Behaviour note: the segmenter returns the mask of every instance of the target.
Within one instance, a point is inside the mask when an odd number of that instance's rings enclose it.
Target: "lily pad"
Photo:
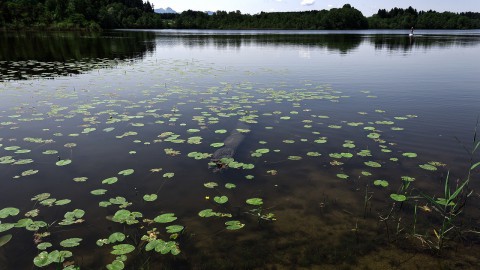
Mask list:
[[[405,201],[407,199],[405,195],[399,194],[391,194],[390,196],[394,201],[401,202]]]
[[[56,162],[56,165],[59,166],[64,166],[68,165],[72,163],[72,160],[68,159],[64,160],[61,160]]]
[[[423,165],[419,165],[419,167],[425,170],[432,171],[436,171],[437,169],[438,168],[430,164],[421,164]]]
[[[92,190],[90,193],[93,195],[103,195],[108,191],[105,189],[95,189],[97,190]]]
[[[215,196],[214,199],[214,201],[220,204],[223,204],[227,202],[228,201],[228,197],[226,196]]]
[[[160,215],[154,218],[154,221],[158,223],[167,223],[172,222],[178,219],[174,215],[174,213],[166,213],[161,215]]]
[[[246,202],[248,204],[256,206],[259,206],[263,204],[263,200],[260,198],[249,198],[251,199],[247,199]]]
[[[377,168],[381,167],[381,164],[377,162],[371,161],[367,161],[369,162],[364,162],[365,165],[370,167]]]
[[[171,225],[166,227],[167,233],[169,233],[174,234],[172,233],[177,233],[181,232],[184,228],[184,226],[178,225]]]
[[[385,180],[375,180],[374,183],[374,185],[379,186],[386,187],[390,184]]]
[[[113,246],[113,251],[112,249],[111,254],[116,255],[122,255],[130,253],[135,250],[135,247],[133,245],[127,244],[121,244]]]
[[[243,225],[240,221],[234,220],[230,221],[225,222],[226,227],[227,225],[226,229],[231,230],[237,230],[242,228],[246,225],[244,223]]]
[[[118,173],[119,175],[123,175],[126,176],[130,175],[134,173],[134,170],[132,169],[126,169],[128,170],[123,170]]]
[[[20,209],[12,207],[8,207],[6,208],[2,208],[4,209],[0,210],[0,218],[5,218],[9,216],[14,216],[18,215],[20,211],[18,210]]]
[[[82,239],[80,238],[71,238],[64,240],[60,242],[60,245],[67,248],[79,246]]]
[[[156,194],[147,194],[143,196],[143,199],[148,202],[150,202],[155,201],[158,197],[158,195]]]
[[[407,153],[403,153],[402,156],[410,158],[414,158],[418,156],[417,155],[416,153],[409,152],[405,152]]]
[[[118,179],[117,177],[112,177],[102,180],[102,184],[108,184],[110,185],[115,183],[119,180]]]

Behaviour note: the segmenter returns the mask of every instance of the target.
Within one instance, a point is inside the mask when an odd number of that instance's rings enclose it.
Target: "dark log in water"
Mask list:
[[[249,127],[246,123],[239,121],[235,129],[231,133],[224,141],[224,146],[218,149],[213,153],[211,161],[218,165],[214,169],[215,172],[219,171],[226,168],[226,164],[224,164],[220,159],[227,158],[233,158],[237,149],[243,141],[246,135],[237,130],[245,129],[249,129]]]

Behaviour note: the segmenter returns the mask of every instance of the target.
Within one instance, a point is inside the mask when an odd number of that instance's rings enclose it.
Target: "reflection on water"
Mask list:
[[[148,32],[116,32],[108,35],[70,32],[66,33],[12,32],[0,33],[0,68],[1,80],[12,80],[42,77],[65,76],[71,74],[77,74],[94,69],[113,66],[119,63],[143,58],[149,52],[153,52],[155,46],[153,34]]]
[[[196,31],[159,31],[155,32],[143,31],[115,31],[98,34],[78,33],[0,32],[0,72],[2,81],[42,77],[65,76],[71,74],[77,74],[94,69],[114,66],[123,62],[135,61],[154,51],[157,46],[170,46],[175,44],[193,48],[207,48],[212,47],[217,50],[247,47],[296,47],[302,50],[301,56],[306,57],[309,49],[316,48],[320,49],[324,48],[334,53],[346,54],[357,49],[362,44],[373,46],[376,50],[407,51],[417,48],[427,49],[433,47],[448,49],[452,47],[471,47],[480,44],[480,37],[476,35],[448,35],[430,34],[418,35],[414,38],[398,34],[376,34],[357,32],[352,32],[328,34],[308,33],[287,31],[261,32],[244,32],[214,31],[209,34]]]

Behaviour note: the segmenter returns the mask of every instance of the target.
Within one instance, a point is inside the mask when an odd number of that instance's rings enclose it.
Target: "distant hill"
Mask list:
[[[168,6],[165,10],[164,8],[156,9],[154,11],[155,13],[164,14],[177,14],[177,12],[171,8],[169,7]]]

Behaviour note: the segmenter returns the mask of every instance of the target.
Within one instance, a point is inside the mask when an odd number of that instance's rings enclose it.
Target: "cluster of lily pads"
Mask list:
[[[180,221],[187,217],[177,216],[171,211],[159,208],[160,189],[156,192],[142,188],[142,179],[151,174],[162,172],[157,178],[163,181],[187,181],[177,177],[175,167],[163,172],[163,168],[120,168],[110,164],[114,168],[108,177],[88,177],[80,174],[83,162],[74,155],[87,141],[102,151],[102,143],[96,143],[100,139],[115,143],[126,154],[121,158],[148,156],[154,152],[164,154],[164,160],[182,159],[190,164],[203,164],[205,170],[219,164],[210,160],[216,150],[225,146],[224,140],[233,132],[239,132],[248,137],[260,132],[279,132],[256,143],[254,148],[243,150],[248,153],[223,158],[218,161],[228,170],[233,171],[247,180],[269,181],[265,176],[274,176],[282,173],[281,168],[269,165],[280,161],[295,167],[295,162],[311,161],[328,166],[328,175],[344,180],[368,176],[374,186],[386,189],[416,180],[411,176],[404,176],[400,179],[377,179],[377,171],[384,167],[398,166],[398,161],[414,162],[422,170],[433,171],[445,165],[437,161],[415,161],[418,157],[416,153],[403,151],[394,143],[389,141],[391,132],[400,132],[404,129],[396,124],[416,118],[415,115],[391,115],[380,109],[356,113],[351,121],[335,119],[334,112],[327,116],[321,107],[341,102],[350,97],[325,85],[318,85],[308,82],[293,87],[282,83],[276,88],[247,82],[239,83],[223,82],[217,85],[200,89],[176,85],[156,84],[147,89],[131,95],[109,89],[100,89],[92,96],[59,86],[53,94],[43,89],[36,93],[38,99],[46,99],[35,104],[25,103],[3,111],[0,120],[0,164],[7,173],[2,181],[8,180],[42,182],[44,170],[58,171],[68,175],[77,190],[98,205],[107,218],[106,222],[118,231],[104,235],[96,241],[97,247],[108,251],[113,257],[106,269],[123,269],[133,251],[175,255],[181,254],[180,239],[188,226]],[[80,248],[93,249],[82,244],[82,238],[75,235],[75,230],[91,218],[91,208],[79,209],[71,206],[72,198],[54,198],[46,190],[29,200],[20,206],[0,205],[0,246],[8,247],[7,243],[18,233],[34,233],[38,252],[32,261],[38,268],[54,264],[61,265],[66,269],[75,269],[75,253]],[[248,190],[248,181],[240,182],[241,178],[224,184],[216,181],[203,182],[203,186],[212,192],[207,195],[198,194],[199,199],[204,197],[213,203],[213,207],[197,210],[197,218],[208,218],[222,224],[227,231],[236,231],[249,226],[249,220],[230,211],[232,198],[238,195],[233,190],[242,188]],[[278,217],[263,208],[265,198],[256,195],[238,199],[243,212],[262,220],[273,221]],[[141,193],[142,202],[136,201],[121,192],[118,186],[128,181],[135,181]],[[47,240],[64,226],[72,226],[71,236],[56,243]],[[403,201],[408,199],[406,194],[392,189],[387,199]],[[360,134],[354,139],[337,139],[342,132]],[[61,209],[62,216],[48,217],[54,207]],[[18,137],[24,131],[40,135],[33,137]],[[249,128],[235,128],[238,121],[248,124]],[[145,214],[153,209],[157,212],[153,217]],[[367,98],[376,98],[367,91],[363,91]],[[42,130],[30,130],[34,127],[42,125]],[[389,155],[388,159],[382,158],[382,154]],[[125,225],[129,230],[120,231]],[[212,178],[217,176],[211,171]]]

